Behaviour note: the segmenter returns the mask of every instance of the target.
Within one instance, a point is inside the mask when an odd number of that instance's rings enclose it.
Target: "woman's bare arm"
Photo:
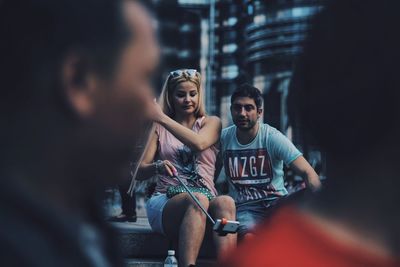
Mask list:
[[[157,174],[157,164],[159,164],[158,168],[161,173],[165,172],[172,177],[172,171],[173,165],[167,160],[162,161],[159,163],[155,163],[154,161],[157,151],[157,147],[158,137],[154,130],[150,137],[144,152],[144,155],[142,161],[139,166],[138,172],[136,176],[138,181],[148,179]]]

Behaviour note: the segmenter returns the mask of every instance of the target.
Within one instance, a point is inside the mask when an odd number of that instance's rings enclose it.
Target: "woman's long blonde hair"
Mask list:
[[[180,83],[188,81],[192,83],[196,86],[198,93],[199,100],[195,112],[195,117],[197,118],[206,115],[205,109],[204,98],[204,93],[201,84],[201,77],[200,73],[196,71],[192,76],[184,69],[182,69],[182,74],[176,77],[171,74],[169,74],[163,86],[159,102],[164,113],[173,119],[175,116],[175,111],[172,100],[173,94],[176,88]]]

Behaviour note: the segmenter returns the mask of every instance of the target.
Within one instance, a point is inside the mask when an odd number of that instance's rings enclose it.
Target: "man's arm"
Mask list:
[[[312,167],[303,156],[299,156],[299,157],[289,164],[289,167],[293,169],[295,173],[299,175],[306,181],[307,185],[313,192],[318,191],[321,187],[321,183],[318,175],[314,170]]]

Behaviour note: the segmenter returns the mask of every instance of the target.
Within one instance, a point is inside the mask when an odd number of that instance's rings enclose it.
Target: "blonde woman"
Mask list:
[[[178,249],[179,266],[191,266],[195,264],[206,229],[206,217],[196,205],[189,195],[183,191],[178,181],[172,177],[172,169],[175,168],[203,205],[216,218],[235,219],[235,208],[234,201],[228,196],[218,196],[213,181],[218,150],[216,146],[219,140],[221,125],[219,118],[212,116],[206,116],[203,100],[203,93],[200,73],[193,69],[181,69],[170,73],[164,85],[160,100],[161,106],[155,103],[151,116],[155,124],[154,131],[150,139],[139,168],[138,179],[144,180],[158,174],[158,180],[155,192],[146,204],[148,218],[151,226],[154,231],[164,234],[174,242]],[[223,237],[213,234],[218,256],[236,245],[236,235],[230,235]]]

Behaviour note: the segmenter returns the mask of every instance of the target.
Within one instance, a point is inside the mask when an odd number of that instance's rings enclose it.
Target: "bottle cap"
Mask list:
[[[174,256],[175,255],[175,251],[173,250],[168,250],[168,256]]]

